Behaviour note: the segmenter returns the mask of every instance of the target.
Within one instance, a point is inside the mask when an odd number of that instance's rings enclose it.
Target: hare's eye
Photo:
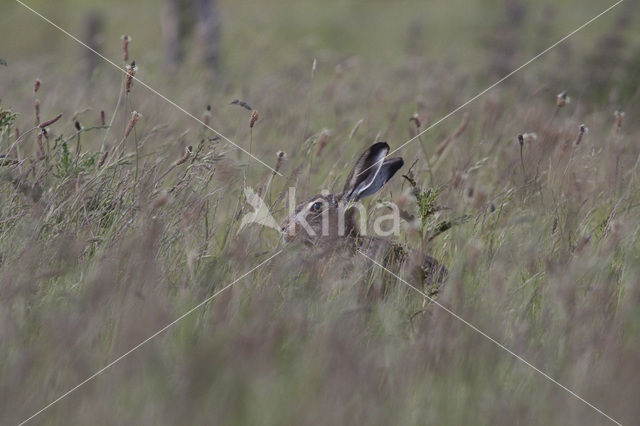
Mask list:
[[[322,210],[323,204],[321,201],[317,201],[311,206],[311,210],[315,212],[318,212]]]

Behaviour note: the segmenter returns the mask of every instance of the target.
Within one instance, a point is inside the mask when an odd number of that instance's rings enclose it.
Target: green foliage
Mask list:
[[[16,118],[17,114],[14,113],[10,110],[5,109],[0,106],[0,128],[3,132],[5,131],[12,126]]]
[[[60,152],[58,160],[55,166],[54,176],[60,179],[64,179],[64,178],[77,175],[79,173],[89,171],[95,164],[98,153],[90,154],[83,154],[76,160],[70,151],[67,142],[63,141],[60,145]]]
[[[436,200],[438,196],[438,189],[430,188],[423,190],[417,186],[414,191],[417,202],[418,213],[420,218],[421,224],[423,228],[427,225],[428,220],[437,210]]]
[[[59,160],[56,165],[56,171],[53,175],[59,178],[63,178],[70,175],[74,172],[73,161],[66,141],[61,144],[61,150]]]

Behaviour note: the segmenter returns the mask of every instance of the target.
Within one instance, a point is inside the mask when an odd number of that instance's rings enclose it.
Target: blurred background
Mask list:
[[[302,66],[309,68],[314,57],[318,59],[318,74],[329,74],[340,64],[346,68],[356,63],[347,59],[356,57],[362,65],[357,71],[364,81],[389,66],[421,60],[433,67],[444,67],[473,81],[487,82],[510,71],[600,12],[613,3],[599,0],[557,2],[542,0],[453,0],[446,2],[338,0],[314,1],[267,0],[262,2],[219,0],[147,0],[132,2],[117,0],[108,2],[73,0],[33,0],[26,3],[118,63],[120,56],[118,39],[125,33],[133,37],[132,55],[140,65],[142,74],[153,83],[184,65],[200,65],[212,74],[216,82],[242,87],[257,76],[266,79]],[[4,1],[0,23],[3,39],[2,54],[10,64],[45,62],[55,70],[64,70],[87,77],[87,73],[99,72],[108,66],[16,2]],[[625,3],[558,48],[542,62],[547,70],[571,69],[572,63],[602,48],[623,61],[631,61],[638,57],[638,32],[632,30],[634,2]],[[607,75],[609,83],[629,78],[620,67]],[[190,84],[203,84],[201,76],[189,74]],[[575,77],[556,72],[556,78],[575,82]],[[412,80],[419,81],[419,75],[407,75]]]

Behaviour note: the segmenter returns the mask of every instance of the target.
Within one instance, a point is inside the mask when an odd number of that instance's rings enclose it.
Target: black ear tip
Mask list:
[[[389,145],[385,142],[383,141],[381,142],[377,142],[372,145],[371,145],[370,149],[374,151],[376,151],[384,149],[390,149]]]
[[[404,161],[402,157],[394,157],[392,158],[387,158],[384,163],[384,164],[388,165],[392,165],[395,170],[396,168],[396,170],[400,168],[404,165]]]
[[[394,175],[404,164],[404,160],[400,157],[392,159],[392,163],[391,170]]]

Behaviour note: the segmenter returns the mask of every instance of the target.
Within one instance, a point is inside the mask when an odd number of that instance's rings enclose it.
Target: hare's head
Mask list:
[[[342,192],[337,194],[323,194],[312,197],[306,201],[297,205],[295,209],[282,223],[282,230],[285,241],[299,240],[309,244],[314,244],[323,238],[349,237],[354,236],[358,231],[355,223],[353,206],[361,199],[378,191],[396,172],[403,164],[402,158],[395,158],[385,159],[390,147],[386,142],[379,142],[372,145],[359,157],[347,178]]]

